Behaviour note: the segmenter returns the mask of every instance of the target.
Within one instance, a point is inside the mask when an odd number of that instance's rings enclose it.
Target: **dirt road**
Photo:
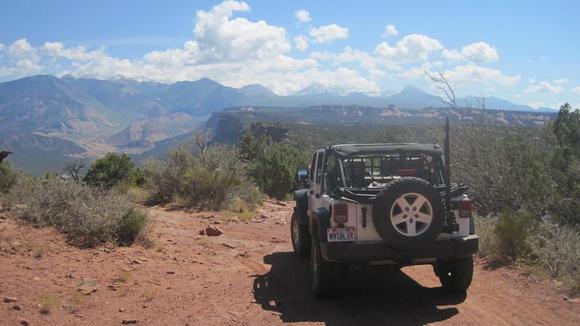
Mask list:
[[[308,261],[292,255],[288,229],[291,205],[268,202],[252,222],[228,221],[218,213],[190,213],[156,207],[147,209],[154,220],[151,231],[152,245],[149,249],[139,246],[120,248],[112,246],[83,250],[66,245],[61,235],[49,228],[37,229],[19,223],[12,218],[0,219],[0,298],[16,302],[0,302],[0,325],[19,325],[23,319],[33,325],[117,325],[135,322],[139,325],[272,325],[286,323],[317,325],[408,325],[432,323],[463,325],[527,325],[534,324],[557,325],[580,325],[580,303],[567,299],[552,283],[536,281],[505,268],[487,269],[478,262],[474,282],[467,295],[448,295],[442,291],[430,267],[414,267],[396,271],[381,269],[367,269],[352,272],[341,285],[339,297],[331,300],[320,300],[312,297],[309,290]],[[211,237],[198,235],[198,231],[209,224],[218,226],[225,232],[222,236]]]

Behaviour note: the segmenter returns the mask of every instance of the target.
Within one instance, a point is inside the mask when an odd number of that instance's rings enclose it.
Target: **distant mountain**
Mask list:
[[[401,92],[386,97],[386,102],[393,106],[404,109],[418,109],[434,107],[436,108],[445,106],[439,97],[429,94],[419,89],[414,87],[409,86],[404,88]]]
[[[48,75],[39,75],[0,83],[0,137],[0,144],[21,157],[14,160],[24,169],[38,170],[37,165],[44,163],[51,168],[74,156],[99,156],[110,151],[127,151],[134,154],[150,152],[155,153],[155,147],[172,145],[172,139],[191,134],[212,114],[231,107],[272,107],[272,112],[268,113],[263,110],[259,114],[271,114],[275,120],[274,111],[280,109],[284,117],[292,117],[305,123],[317,123],[331,117],[339,123],[369,118],[379,121],[390,121],[386,116],[394,115],[405,116],[416,122],[422,121],[420,115],[409,112],[415,110],[432,109],[429,114],[438,114],[435,110],[448,110],[438,97],[413,87],[407,87],[397,93],[390,93],[375,97],[360,93],[345,94],[321,85],[314,85],[292,95],[280,96],[262,85],[254,84],[239,88],[229,87],[207,78],[196,81],[185,81],[169,84],[150,82],[141,82],[120,78],[112,80],[103,80],[66,76],[59,78]],[[508,111],[539,112],[529,106],[516,104],[497,98],[490,97],[486,100],[487,108]],[[46,155],[45,163],[24,157],[48,149],[54,151],[55,162],[49,162],[50,155]],[[458,103],[476,103],[474,96],[458,99]],[[383,110],[384,117],[373,116],[376,108]],[[325,110],[334,112],[329,115],[317,114]]]

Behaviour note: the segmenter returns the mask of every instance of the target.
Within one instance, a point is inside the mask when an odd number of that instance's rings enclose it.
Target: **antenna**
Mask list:
[[[446,223],[448,228],[452,231],[455,229],[455,217],[451,208],[451,183],[450,144],[450,137],[449,132],[450,128],[449,115],[446,118],[445,132],[444,147],[445,171],[445,185],[446,193],[445,197]]]

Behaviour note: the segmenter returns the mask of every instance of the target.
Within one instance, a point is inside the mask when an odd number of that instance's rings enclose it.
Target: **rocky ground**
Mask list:
[[[271,325],[284,323],[342,325],[422,324],[428,323],[488,325],[509,324],[580,325],[580,302],[567,297],[554,283],[536,280],[508,268],[492,268],[481,262],[477,264],[474,282],[466,295],[449,295],[444,292],[429,266],[408,267],[401,271],[382,268],[355,270],[342,282],[338,297],[330,300],[320,300],[312,297],[309,289],[308,260],[296,257],[291,251],[288,225],[292,209],[292,203],[270,201],[249,221],[212,212],[192,213],[160,207],[146,208],[153,220],[150,232],[151,245],[120,248],[111,245],[92,249],[79,249],[67,245],[62,236],[51,228],[37,229],[6,216],[0,217],[0,325],[116,325],[127,324],[150,325]]]

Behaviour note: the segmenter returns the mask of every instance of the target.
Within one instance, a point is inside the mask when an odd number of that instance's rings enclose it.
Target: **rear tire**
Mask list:
[[[314,295],[318,297],[328,297],[332,295],[336,289],[336,286],[338,282],[338,266],[336,263],[328,262],[322,257],[320,249],[320,243],[316,238],[312,237],[311,246],[311,268],[312,290]]]
[[[294,212],[291,219],[291,233],[293,249],[295,253],[299,256],[304,257],[308,256],[310,252],[311,242],[310,236],[307,225],[300,225],[298,217],[296,212]]]
[[[469,287],[472,281],[473,275],[474,264],[472,255],[468,257],[456,258],[446,260],[438,259],[434,267],[435,272],[439,279],[444,289],[449,292],[459,292],[466,291]]]

